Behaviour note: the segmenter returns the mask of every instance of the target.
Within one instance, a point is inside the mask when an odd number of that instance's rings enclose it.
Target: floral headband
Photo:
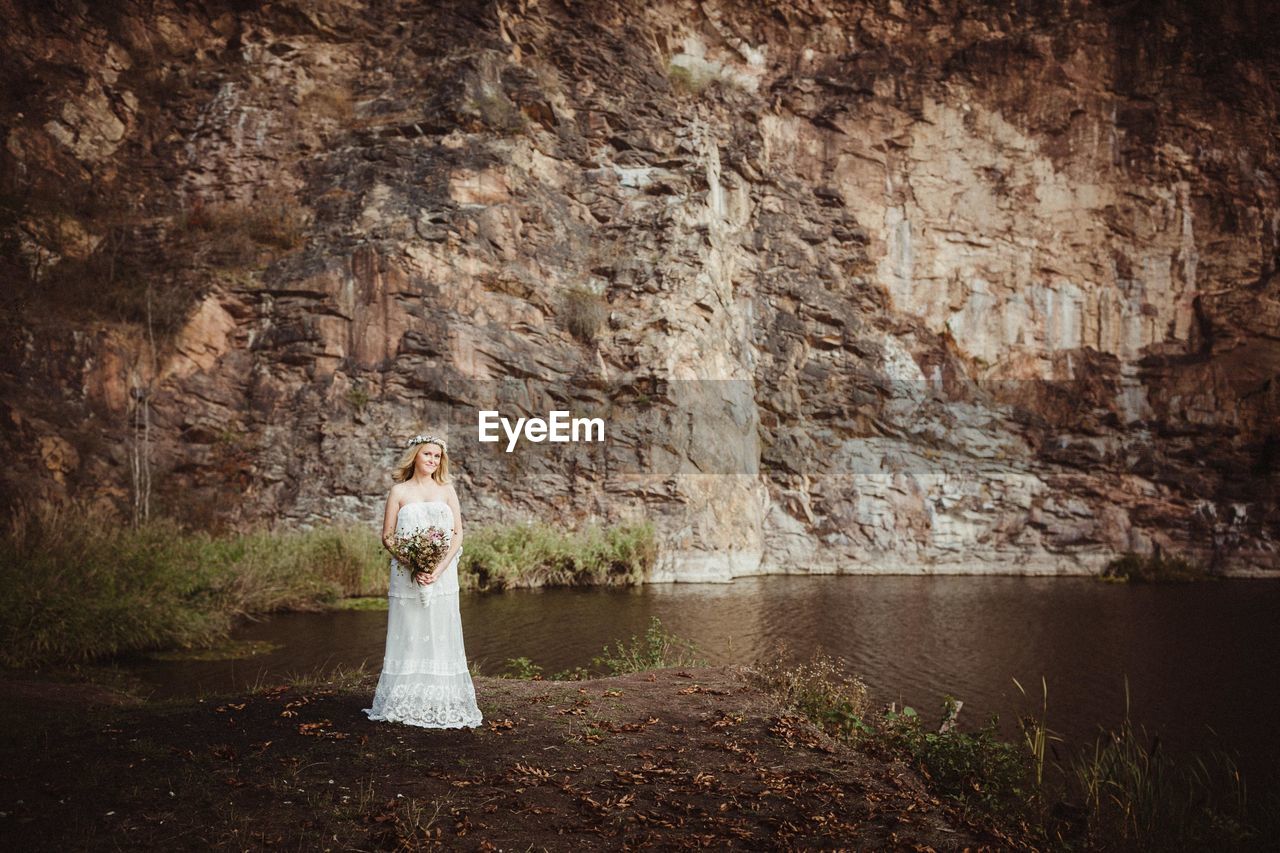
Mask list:
[[[406,448],[421,444],[431,443],[438,444],[447,454],[447,445],[444,439],[434,435],[425,435],[419,434],[410,439],[406,444]]]

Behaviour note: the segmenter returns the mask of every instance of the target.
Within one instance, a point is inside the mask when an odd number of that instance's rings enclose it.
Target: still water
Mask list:
[[[662,584],[629,589],[538,590],[462,595],[461,606],[468,657],[486,674],[496,674],[508,658],[527,656],[549,673],[585,664],[609,642],[642,634],[654,615],[674,634],[694,641],[709,664],[749,663],[786,645],[799,659],[824,650],[868,683],[877,702],[910,703],[933,719],[945,693],[965,701],[960,722],[975,725],[998,713],[1009,735],[1018,716],[1038,708],[1042,675],[1049,686],[1049,726],[1075,745],[1091,739],[1099,725],[1115,726],[1124,716],[1127,677],[1132,719],[1159,732],[1166,748],[1222,748],[1239,752],[1242,766],[1256,786],[1273,787],[1280,740],[1275,721],[1280,702],[1276,663],[1280,658],[1280,582],[1244,581],[1164,586],[1116,585],[1080,578],[820,576],[771,576],[739,579],[730,584]],[[234,637],[283,644],[279,650],[243,661],[140,663],[133,667],[163,697],[211,692],[340,665],[380,667],[385,637],[386,611],[348,611],[322,614],[288,614],[243,626]],[[1016,677],[1033,697],[1025,700],[1012,683]]]

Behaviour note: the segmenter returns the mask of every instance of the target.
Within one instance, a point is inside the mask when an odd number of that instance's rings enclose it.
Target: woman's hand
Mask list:
[[[430,572],[421,572],[418,581],[419,584],[425,586],[434,582],[443,571],[445,563],[442,561]]]

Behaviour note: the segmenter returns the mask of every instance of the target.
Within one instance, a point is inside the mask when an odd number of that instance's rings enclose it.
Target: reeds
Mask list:
[[[963,804],[974,813],[1029,836],[1046,849],[1141,851],[1255,850],[1280,837],[1280,803],[1275,796],[1262,803],[1250,801],[1246,784],[1232,757],[1219,750],[1173,755],[1129,717],[1127,679],[1125,716],[1118,728],[1101,730],[1093,744],[1069,754],[1065,761],[1049,760],[1059,754],[1053,744],[1062,740],[1048,728],[1048,686],[1044,678],[1038,711],[1021,719],[1022,743],[1001,741],[995,719],[978,731],[966,732],[945,723],[939,731],[930,731],[911,707],[870,714],[866,686],[821,652],[807,663],[787,663],[781,655],[752,665],[753,679],[817,726],[872,754],[897,754],[918,769],[933,792]],[[948,697],[947,710],[958,705]],[[1014,679],[1024,697],[1028,692]]]
[[[642,581],[656,561],[657,547],[653,526],[646,522],[623,524],[608,528],[592,524],[577,531],[568,531],[540,522],[468,528],[459,565],[459,581],[462,588],[484,591],[520,588],[591,585],[630,585]]]
[[[1246,785],[1232,757],[1218,750],[1176,757],[1163,748],[1159,736],[1148,735],[1144,727],[1135,725],[1129,715],[1129,693],[1126,679],[1126,715],[1118,728],[1100,733],[1091,748],[1081,752],[1070,760],[1068,782],[1082,799],[1087,816],[1086,843],[1093,849],[1140,850],[1247,850],[1269,837],[1262,827],[1276,825],[1275,805],[1251,812]]]
[[[126,652],[206,646],[226,638],[236,618],[285,610],[321,610],[344,597],[386,591],[386,564],[374,533],[360,528],[329,528],[280,534],[260,532],[219,537],[184,530],[164,518],[132,528],[80,509],[17,511],[0,540],[0,663],[13,668],[86,661]]]
[[[218,536],[185,530],[175,522],[159,518],[134,528],[82,508],[46,509],[17,511],[0,537],[0,665],[21,667],[80,662],[131,652],[204,647],[225,640],[237,619],[284,611],[314,611],[334,608],[349,597],[385,595],[389,578],[388,557],[372,529],[358,526],[336,526],[285,532],[261,531]],[[564,531],[539,523],[469,528],[459,567],[459,582],[464,589],[493,590],[520,587],[637,583],[656,560],[657,547],[651,524]]]
[[[1048,706],[1048,696],[1047,681],[1042,675],[1042,701],[1039,717],[1026,716],[1020,721],[1025,745],[1031,758],[1036,787],[1043,787],[1046,750],[1050,742],[1062,740],[1047,728]],[[1017,678],[1012,678],[1013,683],[1025,698],[1028,694]]]

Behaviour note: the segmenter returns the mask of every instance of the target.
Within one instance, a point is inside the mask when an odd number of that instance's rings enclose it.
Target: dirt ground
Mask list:
[[[0,779],[0,843],[7,850],[259,850],[532,850],[658,848],[923,850],[1008,849],[1022,845],[988,827],[968,823],[957,809],[929,795],[920,777],[901,764],[830,740],[800,718],[784,713],[773,696],[751,685],[738,667],[659,670],[580,682],[521,681],[478,676],[474,681],[485,722],[479,729],[433,730],[367,720],[364,714],[377,678],[318,685],[281,685],[238,696],[165,704],[122,703],[108,690],[16,680],[0,681],[3,769]]]

